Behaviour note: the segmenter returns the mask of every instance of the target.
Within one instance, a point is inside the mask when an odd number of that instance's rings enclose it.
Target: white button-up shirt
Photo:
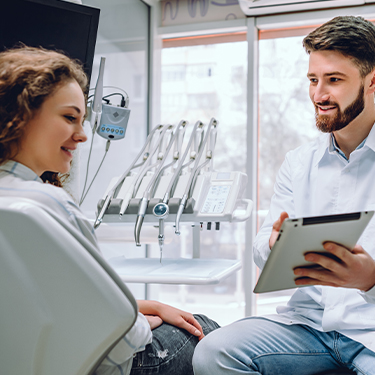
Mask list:
[[[94,230],[90,222],[83,214],[70,195],[63,189],[43,182],[35,172],[23,165],[12,160],[0,165],[0,196],[26,197],[33,200],[53,211],[60,217],[66,220],[73,228],[77,229],[100,251],[95,235]],[[149,323],[145,317],[139,313],[137,321],[131,329],[126,335],[112,350],[103,361],[96,371],[96,375],[126,375],[130,373],[134,354],[145,349],[145,346],[152,342],[152,335]]]
[[[262,269],[270,253],[269,240],[273,223],[279,218],[281,211],[286,211],[291,218],[346,213],[370,210],[375,210],[375,125],[366,140],[350,154],[348,161],[335,146],[332,135],[324,133],[315,141],[288,152],[277,176],[274,193],[268,215],[254,242],[254,261]],[[359,290],[321,286],[312,286],[297,289],[286,306],[278,307],[277,314],[266,316],[270,319],[287,324],[305,324],[321,331],[337,331],[361,343],[375,352],[375,287],[366,293]],[[375,259],[375,217],[373,217],[358,242]]]

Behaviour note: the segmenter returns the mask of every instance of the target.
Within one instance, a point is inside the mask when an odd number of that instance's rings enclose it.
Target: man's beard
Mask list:
[[[364,107],[364,85],[362,84],[359,90],[357,98],[342,112],[338,104],[333,102],[328,101],[315,104],[315,113],[316,125],[319,130],[325,133],[330,133],[344,128],[350,123],[363,111]],[[337,112],[334,117],[330,117],[327,115],[319,115],[318,108],[316,104],[318,104],[321,106],[336,106]]]

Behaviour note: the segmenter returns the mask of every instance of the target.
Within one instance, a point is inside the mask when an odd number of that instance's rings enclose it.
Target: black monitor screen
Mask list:
[[[0,10],[0,50],[10,48],[21,42],[29,46],[37,47],[41,46],[48,49],[62,50],[71,58],[79,59],[84,65],[86,72],[90,77],[93,62],[100,10],[95,8],[59,0],[12,0],[8,1],[1,1]]]

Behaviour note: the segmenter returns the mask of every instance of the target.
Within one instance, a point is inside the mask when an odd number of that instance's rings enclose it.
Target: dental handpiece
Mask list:
[[[106,197],[101,210],[99,214],[94,223],[94,229],[98,228],[102,221],[104,216],[105,212],[107,209],[111,201],[111,196],[109,193]]]
[[[152,188],[155,182],[158,178],[163,167],[163,163],[169,152],[179,132],[180,128],[186,125],[186,121],[181,121],[177,128],[176,132],[172,137],[165,151],[164,152],[160,152],[158,156],[159,164],[152,178],[149,182],[146,188],[142,199],[139,207],[138,214],[136,221],[135,230],[135,241],[137,246],[140,246],[140,233],[150,197]],[[161,138],[162,140],[167,130],[173,131],[174,126],[171,125],[162,130]]]
[[[159,232],[158,239],[160,251],[160,264],[162,260],[162,254],[164,242],[164,219],[159,219]]]
[[[144,197],[144,199],[143,197],[139,206],[136,222],[134,232],[136,246],[141,246],[140,239],[140,234],[142,226],[146,212],[148,204],[148,199]]]
[[[165,236],[164,235],[164,221],[167,217],[169,213],[169,209],[168,205],[164,202],[163,202],[156,204],[153,209],[153,213],[155,217],[159,218],[159,232],[158,239],[160,251],[160,264],[162,259],[162,254]]]
[[[163,199],[162,203],[157,204],[154,208],[154,215],[158,217],[158,214],[155,213],[155,207],[157,207],[157,212],[159,211],[158,208],[164,207],[168,215],[169,211],[169,207],[167,203],[168,203],[173,187],[176,183],[181,171],[184,167],[183,163],[186,158],[192,143],[195,137],[195,133],[198,127],[202,128],[203,124],[201,121],[197,121],[194,126],[193,131],[188,142],[186,149],[183,155],[180,159],[177,167],[170,181]],[[180,205],[178,214],[180,219],[184,206],[181,209],[181,203]],[[193,158],[186,166],[194,160]],[[178,232],[176,231],[177,234],[181,234],[180,233],[178,228]],[[179,224],[179,220],[178,218],[177,224]],[[168,216],[166,215],[163,219],[164,219]],[[182,139],[181,142],[182,144]]]
[[[187,201],[187,194],[184,194],[182,198],[176,215],[175,226],[175,234],[180,235],[180,231],[179,226],[180,220],[185,207],[185,205]]]

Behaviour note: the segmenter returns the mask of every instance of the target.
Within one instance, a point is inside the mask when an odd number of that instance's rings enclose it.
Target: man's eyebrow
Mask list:
[[[340,76],[347,77],[347,74],[346,74],[342,72],[336,71],[334,72],[326,73],[325,76]]]
[[[334,76],[338,76],[347,77],[347,75],[346,74],[339,71],[335,71],[333,72],[325,73],[324,76],[327,77]],[[307,73],[307,77],[309,78],[316,77],[316,74],[312,73]]]

